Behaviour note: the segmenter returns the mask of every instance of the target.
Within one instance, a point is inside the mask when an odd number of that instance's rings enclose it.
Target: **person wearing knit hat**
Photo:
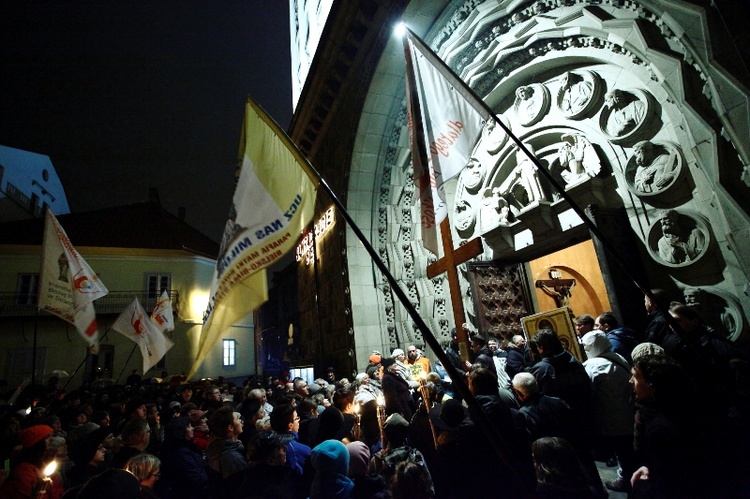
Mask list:
[[[28,449],[49,436],[53,433],[52,427],[45,425],[35,425],[19,431],[19,439],[22,445],[23,449]]]
[[[666,355],[664,349],[659,345],[655,343],[647,342],[636,345],[631,353],[633,364],[642,357],[649,355],[659,355],[663,356]]]
[[[17,463],[4,483],[0,487],[0,497],[35,497],[44,489],[48,498],[57,499],[62,496],[63,488],[59,476],[52,475],[50,484],[45,478],[42,471],[47,464],[53,460],[55,454],[50,448],[53,430],[48,425],[34,425],[20,431],[18,436],[22,446]]]
[[[109,468],[106,462],[106,453],[107,449],[103,443],[107,436],[112,435],[111,431],[105,428],[103,431],[97,430],[89,434],[73,449],[73,456],[76,464],[67,475],[69,487],[72,487],[85,484],[88,480]],[[109,435],[103,436],[106,431]]]
[[[350,456],[346,446],[338,440],[326,440],[315,447],[311,454],[311,463],[316,472],[310,490],[310,499],[327,498],[349,498],[354,485],[353,481],[348,476]]]
[[[371,354],[368,360],[371,365],[375,365],[380,364],[380,363],[382,359],[380,354],[374,353],[372,354]]]
[[[369,475],[368,471],[368,467],[371,455],[369,447],[363,441],[356,441],[345,445],[350,455],[349,471],[348,475],[354,483],[354,487],[352,491],[352,497],[358,497],[379,498],[390,497],[388,487],[381,475]]]

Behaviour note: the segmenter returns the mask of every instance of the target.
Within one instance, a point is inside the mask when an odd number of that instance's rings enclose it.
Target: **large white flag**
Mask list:
[[[108,291],[96,274],[74,248],[67,235],[51,211],[47,208],[43,242],[38,301],[39,308],[53,314],[74,325],[85,340],[94,346],[98,341],[98,332],[93,301],[108,294]]]
[[[408,29],[404,39],[407,74],[407,98],[415,184],[420,194],[423,244],[428,249],[437,255],[437,238],[435,229],[447,216],[447,206],[443,183],[459,174],[469,161],[471,153],[491,112],[452,71],[415,35]]]
[[[111,328],[138,344],[143,357],[143,370],[144,374],[159,361],[173,345],[172,341],[163,334],[157,325],[152,322],[140,303],[137,298],[121,313]]]
[[[311,219],[314,212],[317,185],[318,181],[308,161],[283,131],[252,99],[248,98],[240,147],[240,175],[233,199],[233,204],[221,244],[199,345],[198,355],[188,376],[192,377],[208,353],[226,329],[249,314],[267,300],[267,283],[265,269],[294,248],[300,235]]]
[[[152,322],[157,325],[160,331],[174,331],[174,321],[171,300],[166,290],[163,290],[161,295],[157,301],[150,317]]]

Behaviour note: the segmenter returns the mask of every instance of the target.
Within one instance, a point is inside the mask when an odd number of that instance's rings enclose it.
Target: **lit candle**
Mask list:
[[[384,430],[385,414],[385,401],[382,393],[377,396],[377,417],[380,431],[381,445],[384,450],[386,445]]]
[[[53,460],[44,468],[42,472],[44,476],[42,486],[40,492],[42,494],[46,494],[46,490],[48,486],[52,483],[52,479],[49,477],[56,471],[57,465],[57,461]]]
[[[361,424],[361,417],[360,406],[359,402],[354,404],[354,410],[353,408],[356,418],[355,440],[360,440]]]

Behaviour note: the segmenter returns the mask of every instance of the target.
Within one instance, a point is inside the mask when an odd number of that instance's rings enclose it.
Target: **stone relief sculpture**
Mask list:
[[[516,90],[516,98],[514,104],[515,113],[522,126],[532,126],[541,120],[547,113],[550,107],[550,96],[549,91],[544,85],[538,84],[533,84],[520,87]]]
[[[638,140],[648,139],[661,128],[661,122],[657,115],[655,101],[649,93],[639,89],[628,90],[614,89],[605,96],[604,103],[599,120],[600,129],[611,142],[617,144],[632,144]]]
[[[669,266],[678,267],[687,266],[701,258],[707,251],[710,240],[710,234],[707,223],[698,215],[694,216],[672,210],[665,210],[649,229],[649,251],[656,260]]]
[[[735,342],[740,337],[746,328],[746,321],[741,311],[741,307],[736,298],[722,291],[708,287],[686,287],[683,291],[684,303],[696,309],[708,330]]]
[[[672,144],[664,143],[655,143],[648,141],[640,141],[634,145],[633,156],[626,167],[625,174],[628,185],[631,191],[640,196],[648,196],[662,193],[673,185],[680,173],[682,166],[682,157],[678,148]]]
[[[456,201],[454,209],[454,226],[458,232],[464,234],[472,232],[476,221],[476,214],[474,209],[471,204],[466,200],[460,199]]]
[[[563,134],[560,139],[564,141],[557,152],[557,158],[550,166],[554,174],[562,178],[566,186],[573,185],[599,174],[601,170],[601,162],[593,145],[583,134]]]
[[[561,85],[557,95],[557,106],[566,118],[579,119],[585,116],[601,98],[602,86],[600,78],[594,73],[590,71],[586,71],[576,72],[568,71],[561,76]]]
[[[480,213],[480,228],[481,232],[485,232],[499,225],[509,225],[512,216],[509,203],[502,195],[499,188],[493,188],[489,187],[484,190],[482,197],[482,205]]]
[[[479,149],[492,155],[496,155],[508,140],[508,136],[503,128],[496,123],[493,118],[488,119],[483,128],[481,133],[481,137],[474,149],[473,154],[474,156]],[[504,117],[500,116],[500,118],[506,126],[510,129],[510,125]]]
[[[516,202],[518,208],[522,209],[527,206],[545,199],[544,191],[536,170],[536,166],[533,163],[521,150],[516,153],[516,159],[517,165],[504,184],[510,183],[510,187],[508,191],[513,197]],[[533,155],[533,149],[530,144],[526,144],[527,147]]]
[[[471,192],[476,192],[483,182],[485,175],[485,170],[480,160],[472,156],[470,158],[468,163],[461,172],[461,180],[464,187]]]

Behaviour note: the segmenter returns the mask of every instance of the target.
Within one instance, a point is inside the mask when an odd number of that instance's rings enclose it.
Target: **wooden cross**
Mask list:
[[[460,354],[462,361],[469,360],[468,337],[462,326],[466,322],[459,281],[457,267],[461,264],[481,254],[483,250],[481,238],[475,238],[458,248],[454,249],[449,221],[447,216],[440,225],[444,256],[427,267],[427,277],[431,279],[446,271],[450,293]]]

